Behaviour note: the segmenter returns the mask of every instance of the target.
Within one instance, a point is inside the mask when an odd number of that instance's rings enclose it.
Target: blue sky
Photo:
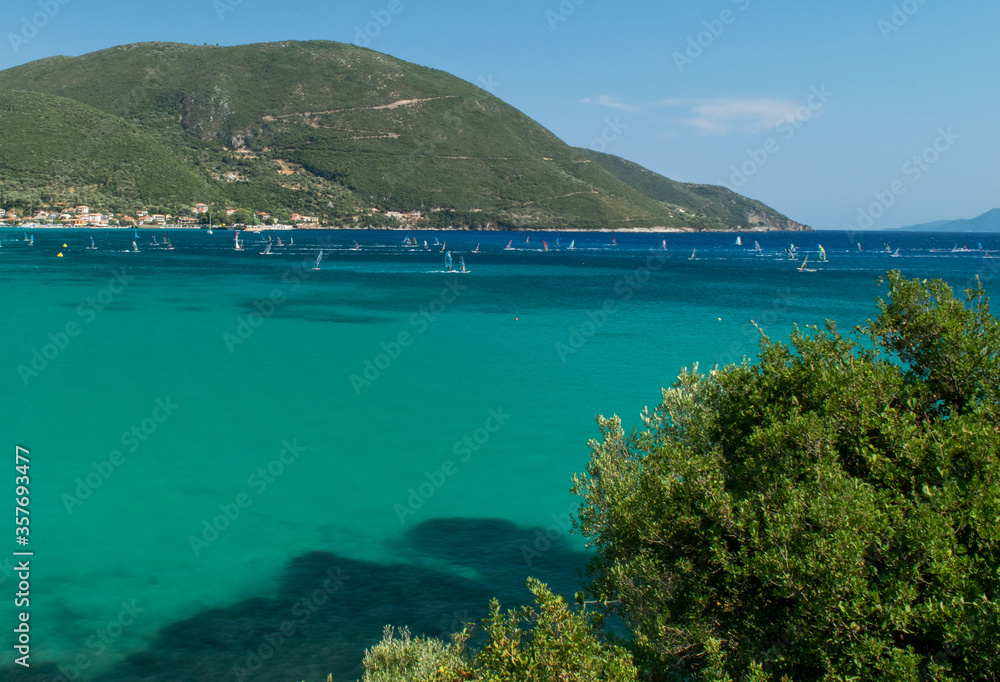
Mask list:
[[[1000,205],[997,153],[1000,148],[1000,40],[1000,4],[993,0],[841,0],[835,3],[807,3],[782,0],[639,1],[635,0],[366,0],[359,2],[308,0],[180,0],[162,4],[114,0],[5,0],[0,11],[0,69],[55,55],[78,55],[119,44],[154,40],[225,45],[295,39],[322,39],[353,42],[484,85],[570,143],[617,154],[677,180],[726,185],[817,228],[886,228],[938,219],[972,217]]]

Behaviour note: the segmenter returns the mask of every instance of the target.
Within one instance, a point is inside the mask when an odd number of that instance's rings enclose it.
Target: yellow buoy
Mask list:
[[[69,248],[66,246],[68,245],[64,243],[63,246],[63,248]]]
[[[60,252],[57,257],[61,257],[59,258],[63,257],[63,254]]]

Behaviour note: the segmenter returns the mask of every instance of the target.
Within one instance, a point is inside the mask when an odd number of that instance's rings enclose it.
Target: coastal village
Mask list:
[[[14,209],[0,209],[0,226],[29,227],[33,226],[89,228],[138,227],[168,227],[195,228],[208,224],[208,214],[211,207],[201,202],[191,207],[189,215],[177,215],[154,213],[144,210],[137,210],[134,215],[104,213],[83,205],[58,211],[40,209],[23,215]],[[267,210],[254,213],[255,223],[249,225],[250,230],[257,224],[273,229],[312,228],[322,227],[319,218],[296,213],[289,215],[289,224],[278,223]],[[227,208],[226,215],[232,217],[239,209]],[[248,224],[237,224],[242,228]]]
[[[192,206],[188,215],[172,215],[139,210],[133,215],[118,213],[107,213],[82,205],[57,211],[42,209],[25,212],[0,208],[0,226],[15,227],[124,228],[162,227],[177,228],[197,228],[210,226],[209,213],[213,208],[206,204],[199,203]],[[319,217],[296,213],[277,216],[265,211],[256,212],[244,211],[243,219],[250,218],[250,223],[232,219],[240,209],[228,208],[224,210],[229,220],[223,224],[215,223],[216,227],[230,226],[235,228],[251,230],[262,229],[276,230],[289,229],[317,229],[337,226],[324,225]],[[419,211],[400,212],[371,209],[371,215],[381,215],[397,223],[400,228],[416,228],[425,214]],[[355,216],[351,224],[339,226],[344,228],[365,226],[365,216]]]

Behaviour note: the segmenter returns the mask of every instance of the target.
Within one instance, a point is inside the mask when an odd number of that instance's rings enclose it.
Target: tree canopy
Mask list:
[[[588,569],[588,591],[622,617],[633,636],[637,658],[658,679],[790,678],[795,679],[998,679],[1000,675],[1000,448],[1000,328],[978,279],[961,300],[944,281],[907,280],[894,271],[881,283],[889,288],[876,320],[844,337],[833,322],[793,333],[787,345],[762,336],[759,360],[702,372],[684,371],[654,411],[642,414],[644,429],[625,434],[619,418],[599,419],[602,440],[591,442],[592,458],[585,473],[574,478],[574,490],[584,498],[577,523],[597,552]]]

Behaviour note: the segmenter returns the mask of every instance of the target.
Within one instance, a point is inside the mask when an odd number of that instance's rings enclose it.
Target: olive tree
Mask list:
[[[363,682],[453,682],[457,680],[490,682],[636,682],[637,671],[627,650],[602,640],[593,615],[583,610],[573,611],[561,597],[552,593],[547,586],[535,579],[529,578],[528,587],[534,597],[535,605],[503,612],[497,599],[491,600],[490,613],[480,628],[470,627],[455,635],[451,643],[424,637],[413,638],[405,628],[397,632],[387,626],[382,641],[365,653]],[[474,651],[468,645],[471,636],[483,640],[482,646]]]
[[[943,281],[906,280],[893,271],[882,283],[888,287],[877,318],[845,337],[834,324],[794,331],[787,344],[762,338],[758,360],[703,372],[684,370],[655,410],[642,413],[643,430],[625,433],[618,417],[598,420],[602,438],[591,442],[592,457],[586,472],[574,478],[574,491],[584,498],[576,524],[597,552],[588,569],[588,592],[622,617],[632,634],[637,658],[655,679],[812,679],[956,680],[1000,678],[1000,402],[1000,330],[978,279],[961,300]]]

